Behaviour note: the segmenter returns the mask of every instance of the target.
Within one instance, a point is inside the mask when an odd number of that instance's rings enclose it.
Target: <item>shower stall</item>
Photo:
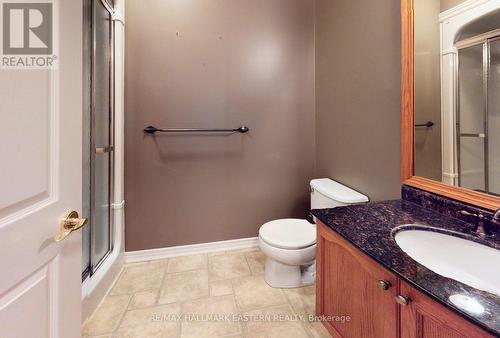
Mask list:
[[[87,29],[84,33],[84,105],[84,155],[83,203],[83,216],[89,220],[88,224],[83,230],[82,275],[83,280],[93,275],[113,249],[112,204],[113,196],[114,148],[114,108],[113,104],[114,82],[113,53],[114,49],[113,0],[88,0],[83,2]]]
[[[459,186],[491,194],[500,194],[500,135],[490,132],[500,129],[500,29],[468,38],[457,43],[458,55],[458,73],[456,126],[458,183]]]

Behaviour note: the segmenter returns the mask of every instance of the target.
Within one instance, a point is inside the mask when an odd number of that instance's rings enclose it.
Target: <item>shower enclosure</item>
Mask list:
[[[458,92],[457,127],[457,154],[458,182],[459,186],[492,194],[500,194],[500,135],[489,132],[500,129],[500,31],[480,35],[475,38],[467,39],[466,43],[457,44],[458,50]]]
[[[89,221],[83,232],[82,280],[89,277],[96,271],[112,249],[112,213],[111,207],[114,158],[113,135],[114,126],[113,87],[113,29],[112,12],[113,2],[109,0],[84,0],[86,27],[84,34],[84,129],[84,145],[83,214]]]

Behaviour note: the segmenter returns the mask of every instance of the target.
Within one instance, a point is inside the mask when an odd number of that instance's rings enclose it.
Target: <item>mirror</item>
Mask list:
[[[413,66],[413,110],[413,145],[414,175],[451,185],[500,197],[500,3],[496,1],[430,0],[413,0]]]

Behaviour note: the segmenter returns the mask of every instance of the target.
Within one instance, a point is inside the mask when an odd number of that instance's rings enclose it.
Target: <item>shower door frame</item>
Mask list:
[[[114,55],[114,41],[113,6],[106,0],[87,0],[90,7],[90,30],[87,35],[91,37],[91,53],[89,65],[90,79],[90,86],[83,90],[89,90],[88,96],[90,100],[89,104],[87,108],[90,113],[89,134],[89,154],[90,162],[89,166],[90,170],[89,185],[90,183],[89,194],[90,231],[89,265],[82,272],[82,281],[92,276],[99,268],[113,250],[114,237],[113,216],[112,207],[114,172],[114,141],[115,111],[114,99],[115,85],[114,78],[115,74]],[[108,250],[101,259],[96,259],[93,250],[96,246],[95,239],[93,235],[93,227],[95,203],[95,172],[94,167],[96,152],[96,146],[92,137],[95,120],[95,89],[94,85],[97,51],[94,21],[95,16],[94,7],[94,2],[100,2],[109,14],[109,56],[110,54],[109,64],[109,141],[106,152],[109,153],[108,168],[108,200],[109,204],[108,209]]]
[[[455,114],[456,118],[456,145],[457,149],[456,153],[457,161],[457,180],[458,186],[462,187],[461,152],[461,140],[462,134],[460,130],[460,61],[459,54],[460,50],[477,46],[482,45],[482,77],[484,109],[483,113],[484,115],[484,137],[479,136],[468,136],[471,137],[478,137],[483,138],[484,146],[484,191],[480,192],[497,195],[489,191],[489,120],[489,95],[488,91],[490,72],[490,45],[492,41],[500,40],[500,29],[492,31],[461,41],[456,44],[457,51],[456,72],[456,87],[457,91],[456,98],[456,110]]]

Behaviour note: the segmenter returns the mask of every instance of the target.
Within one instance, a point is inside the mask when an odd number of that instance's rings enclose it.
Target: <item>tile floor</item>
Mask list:
[[[315,286],[292,289],[275,289],[268,286],[263,278],[265,257],[257,248],[181,257],[151,262],[126,265],[109,294],[83,328],[83,337],[94,338],[125,337],[129,338],[180,337],[267,337],[271,338],[294,337],[331,337],[320,323],[307,321],[308,314],[314,314],[315,298]],[[304,320],[297,319],[297,315],[303,315]],[[209,315],[218,320],[207,320]]]

